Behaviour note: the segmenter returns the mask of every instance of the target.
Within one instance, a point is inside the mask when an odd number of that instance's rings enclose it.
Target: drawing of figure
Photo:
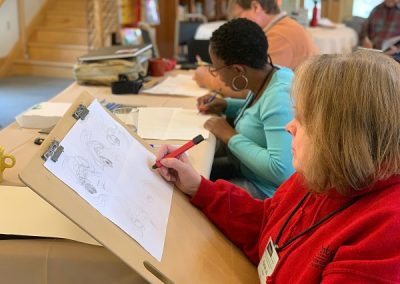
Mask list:
[[[129,218],[133,225],[136,232],[139,233],[140,237],[143,238],[145,234],[149,229],[153,231],[157,230],[157,227],[153,221],[150,215],[146,211],[141,208],[135,207],[137,208],[131,208],[131,210]],[[150,225],[153,228],[149,228]]]
[[[96,140],[91,138],[92,134],[91,131],[87,130],[82,132],[81,137],[82,142],[87,146],[88,150],[94,161],[103,171],[106,168],[112,168],[113,166],[113,161],[108,157],[112,156],[112,153],[108,153],[107,149],[102,142]]]
[[[120,146],[121,142],[118,136],[117,135],[117,128],[108,128],[106,132],[106,139],[111,145],[116,146]]]
[[[127,134],[125,129],[122,129],[122,130],[115,126],[111,126],[113,127],[108,127],[106,131],[106,141],[112,146],[117,147],[126,147],[130,142],[129,138],[129,134]]]
[[[97,196],[99,192],[104,192],[106,189],[104,182],[101,177],[101,174],[95,171],[94,167],[82,156],[69,156],[71,157],[66,157],[63,163],[63,167],[69,170],[80,185],[84,188],[86,192],[93,196]]]
[[[113,167],[113,162],[108,158],[104,155],[105,146],[100,142],[99,141],[91,140],[86,143],[89,149],[90,153],[97,165],[101,167],[103,169],[106,167]]]

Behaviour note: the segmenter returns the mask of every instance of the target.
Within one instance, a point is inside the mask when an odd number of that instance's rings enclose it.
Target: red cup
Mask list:
[[[174,69],[176,65],[176,60],[174,59],[163,59],[164,61],[165,67],[165,71],[170,71]]]
[[[150,75],[155,77],[164,76],[165,70],[165,64],[163,59],[161,58],[153,58],[149,59],[149,71]]]

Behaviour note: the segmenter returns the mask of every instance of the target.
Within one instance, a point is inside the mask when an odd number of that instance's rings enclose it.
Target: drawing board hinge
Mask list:
[[[42,159],[45,161],[47,161],[50,157],[53,162],[57,162],[57,161],[64,149],[64,147],[59,144],[61,143],[55,140],[53,141],[52,141],[47,151],[42,155]]]
[[[80,119],[84,120],[87,115],[88,115],[89,111],[86,106],[85,106],[82,104],[80,104],[77,109],[73,114],[73,117],[78,120]]]

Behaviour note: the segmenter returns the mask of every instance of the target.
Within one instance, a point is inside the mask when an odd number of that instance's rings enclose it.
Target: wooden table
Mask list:
[[[101,101],[105,99],[106,101],[132,105],[144,105],[154,107],[180,107],[190,109],[196,109],[196,99],[193,97],[149,95],[144,94],[134,95],[111,95],[109,87],[89,87],[83,86],[73,83],[72,85],[50,100],[54,102],[73,102],[82,92],[86,91]],[[44,138],[47,136],[38,133],[38,129],[27,129],[20,127],[15,123],[13,123],[0,132],[0,145],[4,146],[7,153],[12,154],[17,158],[17,163],[15,167],[8,169],[4,172],[4,181],[1,185],[14,186],[24,186],[18,177],[19,170],[23,168],[37,150],[39,145],[34,144],[35,138],[40,137]],[[197,170],[203,175],[209,177],[215,146],[215,137],[210,134],[210,138],[189,151],[192,163]],[[150,143],[183,144],[183,141],[175,140],[162,141],[154,140],[146,140]]]
[[[90,245],[68,240],[56,239],[17,240],[13,239],[0,242],[0,274],[4,283],[141,283],[146,282],[138,274],[103,247]],[[167,234],[166,243],[169,247],[164,252],[162,267],[174,271],[175,277],[171,277],[175,283],[254,283],[258,282],[256,269],[238,249],[195,208],[189,205],[187,198],[180,192],[176,191],[173,198],[181,201],[172,206],[168,225],[169,229],[173,227],[174,232]],[[71,102],[83,91],[87,91],[100,100],[104,99],[111,102],[136,105],[195,108],[196,104],[194,97],[155,96],[147,95],[116,96],[110,94],[109,88],[103,87],[85,87],[73,84],[50,101]],[[46,137],[38,133],[38,129],[23,129],[14,123],[0,131],[0,145],[4,146],[7,152],[12,154],[18,159],[15,167],[4,172],[5,180],[2,185],[24,186],[18,178],[18,172],[24,167],[39,148],[33,142],[36,137]],[[189,156],[195,168],[204,176],[209,175],[214,153],[215,143],[215,137],[211,134],[209,139],[190,150]],[[186,223],[177,224],[177,213]],[[175,144],[183,141],[168,141],[168,143]],[[148,143],[158,142],[153,140]]]

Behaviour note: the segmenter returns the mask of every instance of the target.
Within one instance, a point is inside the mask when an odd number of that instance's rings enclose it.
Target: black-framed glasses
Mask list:
[[[229,67],[233,65],[227,65],[217,68],[216,68],[211,64],[209,65],[208,66],[208,70],[212,76],[217,77],[218,72],[223,69]]]

